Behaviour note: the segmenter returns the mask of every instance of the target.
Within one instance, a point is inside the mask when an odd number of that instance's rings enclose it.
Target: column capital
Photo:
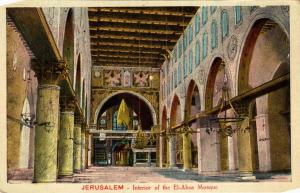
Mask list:
[[[61,112],[72,112],[74,113],[76,105],[76,100],[75,102],[74,98],[60,98],[60,102]]]
[[[35,75],[37,78],[40,85],[45,84],[52,84],[57,85],[60,79],[66,77],[69,72],[67,68],[67,65],[65,61],[64,60],[58,61],[43,61],[36,59],[32,59],[31,61],[31,65],[34,71],[35,71]]]

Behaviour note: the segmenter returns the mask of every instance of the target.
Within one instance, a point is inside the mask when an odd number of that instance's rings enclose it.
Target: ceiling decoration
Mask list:
[[[198,9],[197,7],[118,7],[108,8],[101,7],[97,8],[89,8],[89,19],[91,43],[92,62],[94,66],[135,66],[160,67],[163,63],[168,52],[171,51],[186,27]]]

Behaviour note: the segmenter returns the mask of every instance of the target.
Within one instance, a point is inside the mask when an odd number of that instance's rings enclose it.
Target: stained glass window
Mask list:
[[[195,64],[198,65],[200,64],[200,45],[199,41],[196,42],[195,51]]]
[[[216,10],[217,7],[215,6],[211,6],[210,9],[211,14],[213,14]]]
[[[185,55],[184,60],[184,77],[188,76],[187,75],[188,67],[188,59]]]
[[[189,25],[189,43],[191,43],[193,39],[193,26],[191,25]]]
[[[180,39],[178,45],[178,57],[181,58],[182,52],[182,39]]]
[[[236,6],[234,7],[235,13],[235,25],[239,24],[240,23],[242,19],[241,10],[241,6]]]
[[[177,77],[177,81],[179,85],[181,82],[181,63],[179,63],[178,66]]]
[[[197,14],[196,13],[195,20],[195,35],[199,33],[200,29],[200,16]]]
[[[221,19],[222,35],[223,40],[224,38],[225,37],[228,35],[229,31],[228,16],[228,14],[226,10],[223,10],[221,15]]]
[[[202,57],[203,55],[202,59],[205,59],[207,55],[207,43],[208,43],[207,39],[207,35],[206,31],[203,35],[202,44]]]
[[[217,25],[215,21],[214,20],[211,24],[211,45],[212,49],[216,48],[217,46]]]
[[[191,49],[189,52],[189,72],[192,73],[193,69],[193,53]]]
[[[207,7],[202,7],[202,23],[203,25],[206,24],[207,20],[207,15],[208,17],[207,11]]]
[[[127,129],[126,125],[122,124],[123,125],[119,125],[117,124],[118,110],[116,110],[115,112],[114,110],[113,117],[113,121],[112,119],[113,123],[113,128],[111,129],[116,130],[127,130]]]

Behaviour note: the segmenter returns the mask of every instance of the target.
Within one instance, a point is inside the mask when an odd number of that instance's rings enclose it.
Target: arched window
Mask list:
[[[184,58],[184,79],[187,75],[188,65],[188,60],[186,56]]]
[[[179,85],[181,82],[181,63],[178,64],[177,77],[177,81]]]
[[[195,35],[199,33],[200,29],[200,18],[199,14],[196,14],[194,22],[195,22]]]
[[[192,73],[193,67],[193,53],[191,49],[189,52],[189,72]]]
[[[215,21],[214,20],[211,24],[211,48],[213,49],[217,47],[217,25]]]
[[[206,24],[207,20],[207,15],[208,17],[207,11],[207,7],[202,7],[202,23],[203,25]]]
[[[241,6],[236,6],[234,7],[235,13],[235,25],[241,24],[240,23],[242,20],[241,10]]]
[[[188,42],[188,39],[187,34],[185,31],[183,38],[183,49],[186,50]]]
[[[174,84],[174,88],[178,87],[177,86],[177,74],[176,69],[174,69],[173,80]]]
[[[178,57],[181,58],[182,52],[182,39],[179,39],[178,48]]]
[[[204,60],[206,58],[207,54],[207,45],[208,41],[207,38],[207,34],[208,33],[204,32],[203,36],[202,45],[203,43],[202,48],[202,59]]]
[[[189,43],[191,43],[193,39],[193,26],[191,25],[189,25]]]
[[[173,88],[174,84],[173,86],[173,74],[171,72],[170,77],[170,94],[172,92]]]
[[[223,10],[221,15],[221,19],[222,35],[222,39],[223,39],[228,35],[229,31],[228,16],[228,14],[226,10]]]
[[[216,10],[216,6],[211,6],[210,9],[211,14],[213,14]]]
[[[196,42],[195,51],[195,64],[198,65],[200,64],[200,45],[199,41]]]
[[[116,130],[127,130],[127,127],[124,125],[119,125],[117,124],[118,110],[116,110],[115,112],[114,110],[113,117],[113,128],[111,129]]]
[[[173,57],[175,64],[177,61],[177,49],[178,48],[174,47],[173,52]]]

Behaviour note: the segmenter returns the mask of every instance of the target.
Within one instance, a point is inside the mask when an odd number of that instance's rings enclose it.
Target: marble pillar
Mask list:
[[[136,152],[133,152],[133,165],[135,168],[136,164]]]
[[[85,144],[86,140],[85,135],[86,135],[84,130],[82,130],[81,133],[81,171],[84,171],[85,169]]]
[[[176,136],[174,135],[170,135],[169,138],[169,142],[168,140],[169,146],[168,146],[169,148],[169,167],[171,168],[176,166]]]
[[[147,152],[148,158],[147,156],[148,167],[151,167],[151,152],[149,152],[151,151]]]
[[[60,125],[59,136],[58,153],[59,161],[58,174],[60,177],[73,175],[73,147],[74,127],[74,104],[70,104],[66,107],[62,107],[62,110],[60,114]]]
[[[92,160],[91,162],[92,159],[91,156],[92,158],[92,152],[91,154],[92,146],[92,139],[93,139],[91,134],[89,134],[89,141],[88,145],[89,143],[88,152],[88,166],[89,168],[92,164]]]
[[[163,150],[163,144],[164,146],[163,141],[163,136],[160,136],[159,139],[160,143],[159,141],[159,155],[160,153],[159,160],[159,167],[162,168],[163,166],[163,157],[166,155],[163,155],[164,151]]]
[[[259,171],[264,172],[271,171],[271,158],[269,130],[269,125],[268,114],[260,114],[255,117],[256,121],[257,135],[257,142],[259,167]]]
[[[73,171],[76,173],[80,173],[81,169],[81,131],[82,125],[78,123],[77,122],[74,126],[74,144],[73,165]]]
[[[190,134],[186,133],[188,134],[183,133],[182,135],[183,143],[183,170],[190,170],[192,167],[191,150],[191,138]]]
[[[38,88],[37,104],[36,111],[36,119],[37,123],[35,129],[35,142],[34,165],[34,182],[39,183],[55,182],[57,177],[57,141],[58,135],[59,103],[59,99],[60,87],[55,85],[47,84],[41,84]]]

